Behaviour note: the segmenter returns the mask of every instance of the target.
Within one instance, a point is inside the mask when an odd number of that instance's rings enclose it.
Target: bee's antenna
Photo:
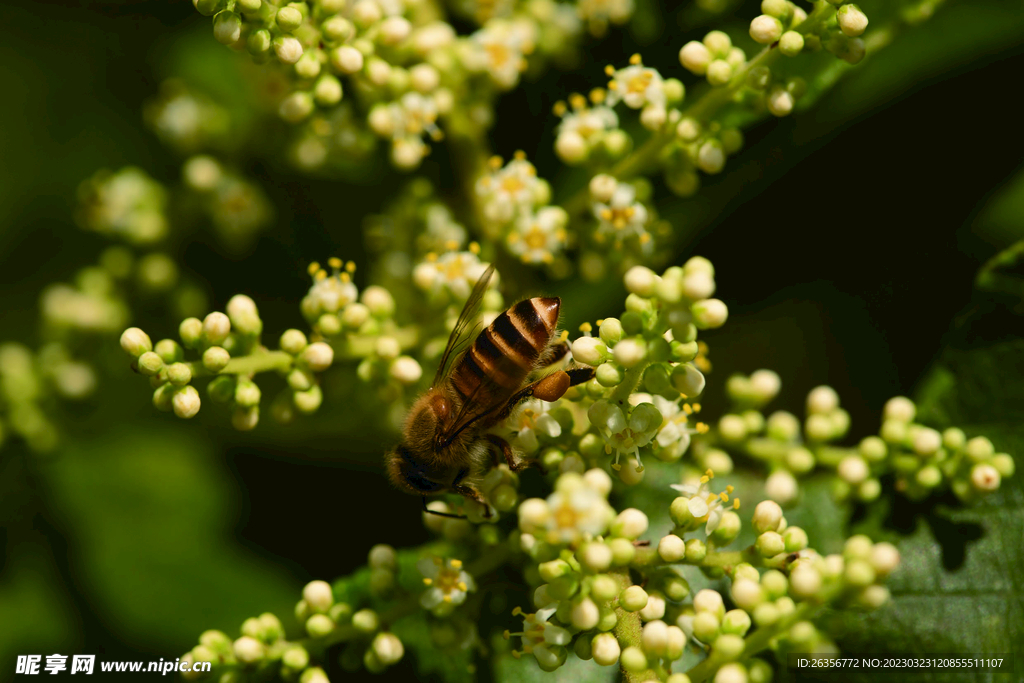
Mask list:
[[[468,519],[466,515],[461,515],[437,511],[429,509],[427,505],[427,496],[422,496],[423,511],[427,513],[443,517],[457,519]]]

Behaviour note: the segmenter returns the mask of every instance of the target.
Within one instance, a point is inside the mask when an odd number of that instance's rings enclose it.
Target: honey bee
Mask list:
[[[402,442],[385,456],[386,471],[394,485],[405,492],[422,496],[425,511],[427,495],[453,492],[483,505],[486,517],[492,513],[478,486],[487,470],[503,461],[515,472],[531,465],[531,461],[518,457],[507,440],[487,431],[503,422],[524,399],[535,398],[548,402],[557,401],[570,387],[591,379],[594,369],[577,365],[538,377],[538,373],[562,360],[568,354],[568,344],[555,338],[561,300],[556,297],[540,297],[523,300],[501,313],[473,338],[478,309],[495,267],[491,265],[476,282],[450,336],[430,389],[415,401],[406,418]]]

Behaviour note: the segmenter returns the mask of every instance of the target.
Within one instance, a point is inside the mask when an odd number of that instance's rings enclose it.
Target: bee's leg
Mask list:
[[[482,517],[489,518],[493,516],[490,505],[481,493],[474,487],[467,484],[461,484],[456,482],[460,481],[463,475],[460,475],[452,485],[450,490],[464,497],[477,503],[483,507],[484,511]]]
[[[585,366],[577,366],[564,370],[558,371],[546,376],[539,380],[528,385],[512,396],[501,410],[495,415],[494,423],[501,422],[509,416],[519,403],[531,397],[535,397],[546,402],[553,402],[559,399],[569,387],[578,385],[591,379],[595,372],[593,368]]]
[[[488,434],[485,438],[500,452],[509,468],[514,472],[518,472],[531,466],[535,466],[541,473],[546,474],[546,470],[539,460],[522,458],[517,458],[510,444],[504,439],[496,435]],[[495,458],[494,463],[496,466],[500,464],[499,460]]]

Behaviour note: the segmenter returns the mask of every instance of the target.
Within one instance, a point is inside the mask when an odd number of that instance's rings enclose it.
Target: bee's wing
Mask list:
[[[443,354],[436,374],[431,386],[438,387],[446,380],[457,365],[457,361],[465,352],[470,344],[474,341],[475,337],[472,333],[475,329],[477,316],[483,297],[494,271],[493,263],[486,270],[478,280],[470,294],[448,340],[447,345]]]

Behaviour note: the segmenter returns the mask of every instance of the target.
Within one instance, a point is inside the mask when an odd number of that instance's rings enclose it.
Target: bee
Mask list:
[[[535,398],[548,402],[556,401],[571,387],[589,380],[595,374],[592,367],[574,366],[537,376],[568,355],[568,344],[555,338],[561,300],[556,297],[540,297],[523,300],[498,315],[491,324],[472,337],[480,304],[494,270],[493,264],[484,272],[475,285],[451,333],[430,389],[417,399],[407,415],[401,443],[384,457],[389,480],[400,490],[422,497],[425,511],[427,495],[452,492],[483,505],[487,517],[491,511],[478,487],[486,471],[504,461],[512,471],[519,471],[534,463],[517,455],[506,440],[488,430],[502,423],[526,399]]]

